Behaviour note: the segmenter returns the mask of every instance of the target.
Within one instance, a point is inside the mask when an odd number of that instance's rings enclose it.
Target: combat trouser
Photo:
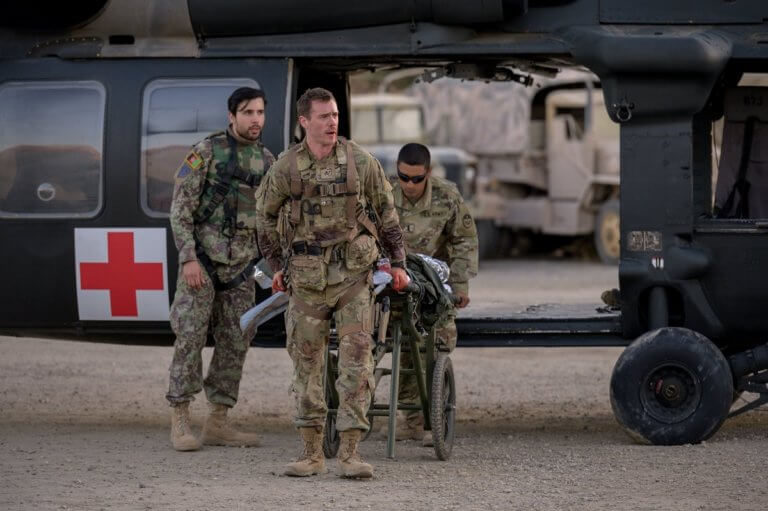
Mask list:
[[[253,279],[248,279],[239,286],[231,290],[215,291],[210,280],[204,271],[204,285],[198,289],[191,289],[184,279],[180,267],[176,292],[170,313],[171,326],[176,336],[173,359],[170,368],[169,388],[166,398],[173,405],[193,400],[195,395],[204,388],[208,399],[212,403],[233,407],[237,400],[242,371],[249,343],[240,330],[239,317],[253,305],[255,294],[255,285]],[[209,325],[212,325],[215,345],[207,376],[203,382],[201,352],[207,340]],[[240,273],[248,263],[237,266],[218,267],[219,277],[225,281]]]
[[[330,319],[321,319],[323,310],[328,311],[336,308],[340,298],[357,285],[360,290],[347,298],[347,303],[333,313],[339,337],[339,375],[335,383],[340,401],[336,425],[338,431],[357,429],[367,431],[370,425],[366,416],[375,386],[372,350],[372,293],[367,274],[347,275],[343,282],[326,286],[321,292],[292,284],[290,299],[286,316],[287,348],[294,364],[292,389],[296,402],[295,424],[298,428],[322,426],[325,422],[327,410],[324,394],[324,355],[328,344]],[[366,279],[363,287],[358,286],[361,278]],[[313,317],[312,310],[320,312]]]

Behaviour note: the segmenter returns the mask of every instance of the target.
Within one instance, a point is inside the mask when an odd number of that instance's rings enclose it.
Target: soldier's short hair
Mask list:
[[[262,90],[249,87],[240,87],[233,92],[228,99],[227,105],[230,113],[235,115],[239,106],[245,101],[250,101],[258,98],[262,98],[266,107],[267,102],[265,94]]]
[[[297,101],[297,113],[299,117],[309,118],[311,110],[312,101],[318,101],[327,102],[336,99],[329,90],[319,87],[315,88],[311,88],[306,90]]]
[[[426,169],[430,169],[431,158],[429,150],[425,145],[418,143],[408,143],[401,148],[398,155],[397,163],[404,163],[410,165],[423,165]]]

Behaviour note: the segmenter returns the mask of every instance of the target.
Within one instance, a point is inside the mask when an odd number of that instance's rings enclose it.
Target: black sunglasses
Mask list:
[[[418,184],[425,180],[427,176],[427,173],[421,175],[415,176],[409,176],[404,174],[399,171],[397,171],[398,178],[404,182],[411,182],[414,184]]]

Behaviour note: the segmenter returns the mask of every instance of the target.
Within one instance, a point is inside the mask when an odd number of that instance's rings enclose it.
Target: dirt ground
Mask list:
[[[386,459],[384,438],[379,432],[361,445],[364,457],[375,466],[375,478],[366,482],[339,479],[333,459],[328,474],[303,480],[282,476],[282,466],[300,453],[299,439],[291,424],[292,402],[288,390],[292,364],[283,349],[253,349],[248,353],[240,401],[231,414],[240,427],[263,433],[264,446],[253,449],[211,447],[192,453],[173,452],[168,441],[168,410],[164,397],[172,348],[116,345],[0,336],[0,509],[258,510],[263,509],[506,509],[764,510],[768,497],[763,471],[768,450],[768,412],[759,410],[729,421],[711,440],[696,446],[658,447],[635,445],[614,421],[607,394],[612,366],[622,350],[613,348],[501,349],[459,349],[452,355],[457,381],[458,432],[451,460],[438,462],[432,450],[412,441],[397,443],[396,460]],[[593,263],[514,262],[485,265],[473,287],[473,307],[500,307],[502,302],[517,304],[552,301],[593,301],[602,289],[615,285],[615,271]],[[204,398],[192,404],[198,432],[205,414]],[[384,384],[376,396],[384,402],[387,390]]]

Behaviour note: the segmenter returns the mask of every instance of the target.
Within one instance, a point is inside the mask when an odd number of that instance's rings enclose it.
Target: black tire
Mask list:
[[[617,265],[620,257],[621,235],[619,221],[620,221],[619,202],[617,199],[611,199],[603,204],[600,208],[595,222],[594,237],[594,242],[595,248],[600,259],[604,264]]]
[[[494,224],[493,220],[485,219],[475,221],[478,235],[478,256],[480,260],[492,259],[498,256],[499,250],[499,240],[500,234],[499,230]]]
[[[453,445],[455,430],[456,402],[456,390],[452,363],[447,353],[439,353],[433,371],[430,406],[430,417],[434,447],[438,460],[448,460],[451,455]]]
[[[610,388],[611,405],[616,419],[631,437],[641,442],[662,445],[695,444],[707,439],[717,431],[727,416],[732,403],[734,390],[729,364],[719,349],[703,335],[685,328],[662,328],[640,335],[620,356],[613,371]]]
[[[336,414],[327,413],[323,441],[323,450],[326,458],[334,458],[337,454],[340,444],[340,437],[339,433],[336,429]],[[339,400],[335,387],[335,379],[327,377],[325,381],[325,398],[328,409],[334,409],[338,410]],[[328,353],[328,363],[331,369],[327,374],[337,374],[338,362],[336,353]]]

